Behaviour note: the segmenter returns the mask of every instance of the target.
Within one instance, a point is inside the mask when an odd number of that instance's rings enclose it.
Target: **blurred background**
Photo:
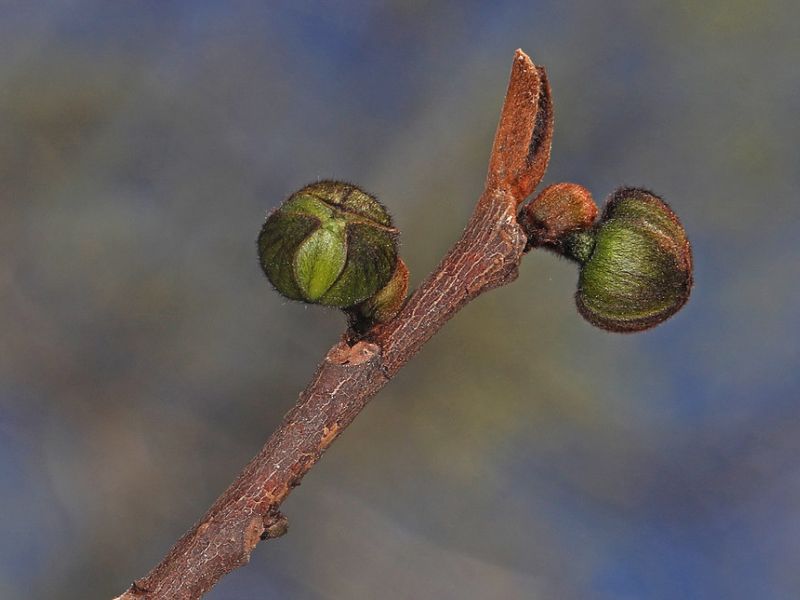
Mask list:
[[[548,70],[554,93],[556,132],[547,183],[570,180],[588,186],[599,201],[620,184],[647,186],[666,198],[681,217],[695,248],[696,284],[691,302],[673,320],[648,333],[631,336],[604,333],[583,322],[572,305],[577,269],[550,254],[531,253],[517,282],[469,304],[374,400],[285,504],[290,535],[256,549],[251,564],[227,577],[206,597],[213,599],[558,599],[800,598],[800,246],[797,242],[800,120],[800,4],[793,1],[498,2],[413,0],[341,2],[2,0],[0,4],[0,599],[111,598],[148,571],[216,498],[273,431],[345,324],[339,313],[285,302],[271,290],[258,266],[254,241],[265,215],[297,187],[323,176],[353,180],[380,197],[396,216],[414,285],[422,280],[460,233],[479,195],[514,49],[521,47]]]

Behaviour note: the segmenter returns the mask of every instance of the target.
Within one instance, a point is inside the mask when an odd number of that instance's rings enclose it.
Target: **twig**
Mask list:
[[[518,49],[513,62],[509,86],[491,156],[486,188],[463,234],[437,268],[417,290],[394,320],[372,329],[356,343],[345,338],[330,349],[298,401],[260,451],[196,525],[179,540],[159,565],[116,600],[136,598],[182,600],[198,599],[224,575],[247,563],[257,541],[284,535],[288,521],[279,511],[280,505],[331,444],[387,382],[458,310],[483,292],[514,281],[528,238],[517,222],[517,207],[539,184],[549,160],[553,120],[549,88],[543,67],[536,67],[527,55]]]

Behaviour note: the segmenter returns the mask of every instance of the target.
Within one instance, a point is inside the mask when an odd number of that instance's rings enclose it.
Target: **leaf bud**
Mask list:
[[[374,197],[353,185],[336,181],[321,181],[309,185],[292,194],[281,206],[269,215],[261,230],[257,243],[261,267],[276,290],[289,299],[341,308],[351,307],[371,297],[388,283],[394,272],[397,260],[397,230],[392,227],[391,218],[386,210]]]
[[[575,232],[591,229],[597,216],[598,210],[590,192],[582,186],[572,183],[559,183],[547,187],[533,200],[522,208],[519,220],[528,235],[530,247],[543,246],[563,254],[565,239]]]
[[[623,188],[613,193],[606,205],[600,220],[593,230],[594,245],[582,244],[584,252],[576,296],[578,311],[591,323],[608,331],[633,332],[654,327],[676,313],[688,300],[693,281],[691,248],[683,227],[675,214],[663,200],[648,191],[632,188]]]

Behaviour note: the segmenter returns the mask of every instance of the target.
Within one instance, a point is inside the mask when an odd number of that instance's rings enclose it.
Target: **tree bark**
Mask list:
[[[358,340],[349,339],[347,334],[327,354],[297,402],[261,450],[193,528],[180,538],[165,558],[148,575],[134,582],[117,600],[150,599],[190,600],[199,598],[223,576],[246,563],[259,540],[278,537],[286,532],[287,521],[278,508],[330,445],[386,383],[458,310],[482,293],[514,281],[528,238],[517,222],[518,206],[540,183],[549,160],[553,123],[549,86],[543,68],[535,66],[521,50],[516,51],[507,94],[493,147],[486,187],[463,234],[436,269],[413,294],[399,314],[388,323],[374,327]]]

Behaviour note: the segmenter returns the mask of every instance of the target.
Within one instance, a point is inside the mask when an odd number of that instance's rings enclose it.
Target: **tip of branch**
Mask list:
[[[504,188],[510,190],[518,205],[531,194],[543,177],[549,161],[553,129],[553,112],[549,84],[544,67],[535,65],[528,55],[518,48],[513,60],[508,88],[493,146],[487,182],[487,188]]]

